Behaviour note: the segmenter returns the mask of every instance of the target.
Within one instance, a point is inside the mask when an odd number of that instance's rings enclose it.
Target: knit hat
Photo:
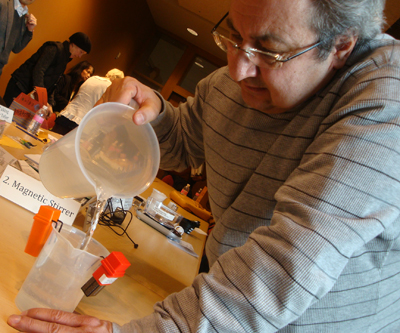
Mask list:
[[[76,32],[78,33],[75,33],[69,37],[69,41],[77,46],[81,49],[89,54],[91,49],[91,43],[89,37],[85,34],[81,32]]]

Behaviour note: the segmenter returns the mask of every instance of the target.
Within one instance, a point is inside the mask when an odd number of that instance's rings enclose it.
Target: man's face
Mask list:
[[[23,5],[28,5],[32,4],[35,0],[20,0],[20,3]]]
[[[88,52],[86,52],[77,46],[73,43],[70,43],[70,45],[69,50],[71,54],[70,58],[80,58],[87,53]]]
[[[243,99],[249,106],[256,108],[267,113],[282,113],[302,103],[314,94],[325,85],[333,75],[335,71],[331,54],[324,62],[315,58],[318,50],[314,49],[282,64],[280,68],[275,69],[258,67],[251,63],[243,51],[233,52],[228,52],[228,64],[231,77],[240,85]],[[275,53],[283,53],[303,48],[318,42],[316,35],[309,27],[310,10],[311,6],[310,0],[232,0],[229,15],[231,38],[243,48],[254,48]]]

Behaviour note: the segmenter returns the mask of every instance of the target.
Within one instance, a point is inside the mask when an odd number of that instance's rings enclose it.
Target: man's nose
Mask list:
[[[228,56],[228,64],[230,71],[230,73],[233,79],[238,82],[246,78],[251,77],[256,77],[258,72],[258,67],[250,61],[246,52],[247,51],[239,50],[237,52]]]

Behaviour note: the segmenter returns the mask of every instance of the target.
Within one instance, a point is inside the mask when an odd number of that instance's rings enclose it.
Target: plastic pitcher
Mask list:
[[[83,251],[78,248],[86,234],[72,226],[64,225],[60,233],[57,230],[53,229],[50,235],[23,284],[15,300],[17,307],[22,311],[37,307],[52,308],[72,312],[77,306],[84,294],[81,288],[91,277],[94,272],[100,265],[101,260],[109,255],[109,251],[96,240],[92,240],[88,246],[87,251]]]
[[[111,196],[126,198],[133,197],[147,189],[153,181],[159,168],[160,152],[157,138],[152,128],[149,124],[138,126],[133,123],[132,117],[135,110],[129,106],[118,103],[105,103],[97,106],[87,113],[78,127],[50,146],[42,154],[39,165],[40,178],[47,190],[54,195],[63,198],[77,198],[94,196],[97,189]]]

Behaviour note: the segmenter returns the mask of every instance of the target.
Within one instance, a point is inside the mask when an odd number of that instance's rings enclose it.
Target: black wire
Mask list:
[[[129,226],[132,221],[133,217],[132,213],[130,211],[126,211],[122,208],[121,210],[123,211],[125,218],[128,213],[130,215],[130,219],[125,228],[124,228],[119,224],[112,220],[112,216],[113,216],[115,212],[113,212],[112,207],[111,201],[109,199],[106,208],[108,207],[110,211],[110,213],[101,213],[98,224],[100,225],[109,227],[113,232],[119,236],[121,236],[126,235],[130,241],[134,244],[134,248],[137,248],[138,246],[129,235],[126,230],[127,230]],[[113,228],[117,229],[122,230],[122,232],[118,232]],[[122,199],[121,202],[121,207],[123,207],[122,203]],[[117,207],[116,212],[118,209]]]

